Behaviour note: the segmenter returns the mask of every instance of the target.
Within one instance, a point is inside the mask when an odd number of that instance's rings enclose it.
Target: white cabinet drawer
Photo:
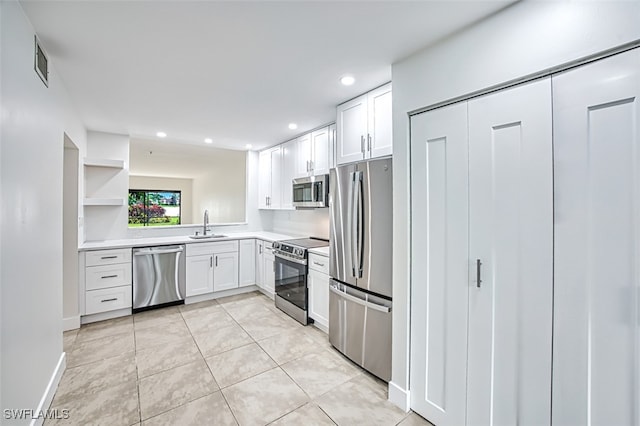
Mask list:
[[[309,269],[315,270],[328,275],[329,273],[329,258],[317,254],[309,253]]]
[[[91,290],[116,287],[118,286],[131,285],[132,283],[132,278],[131,263],[124,263],[120,264],[87,267],[85,270],[85,282],[86,290]]]
[[[111,288],[87,291],[85,294],[86,299],[85,310],[87,315],[132,307],[132,285]]]
[[[85,262],[86,266],[93,266],[114,264],[131,262],[131,249],[127,248],[127,249],[102,250],[94,251],[89,251],[85,253]]]
[[[209,254],[215,253],[232,252],[237,252],[239,248],[237,239],[233,241],[227,241],[211,243],[191,243],[187,245],[186,250],[186,256],[193,256]]]

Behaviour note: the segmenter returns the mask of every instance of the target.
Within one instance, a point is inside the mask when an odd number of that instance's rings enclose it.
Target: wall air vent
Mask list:
[[[41,46],[37,36],[34,36],[35,42],[35,49],[34,68],[36,72],[45,85],[48,88],[48,59],[44,51]]]

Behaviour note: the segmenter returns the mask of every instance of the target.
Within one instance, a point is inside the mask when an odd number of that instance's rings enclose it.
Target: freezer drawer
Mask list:
[[[391,377],[391,332],[392,326],[391,301],[361,291],[332,279],[330,284],[329,329],[329,340],[332,345],[350,359],[381,379],[389,381]]]

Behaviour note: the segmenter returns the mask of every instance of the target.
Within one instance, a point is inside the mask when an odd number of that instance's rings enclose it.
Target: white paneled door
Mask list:
[[[554,112],[555,202],[555,270],[553,408],[553,425],[640,425],[640,138],[639,134],[640,110],[640,51],[636,49],[561,74],[553,79]]]
[[[455,425],[544,425],[550,423],[551,403],[553,221],[551,79],[544,79],[472,100],[417,115],[411,121],[412,269],[411,325],[411,407],[438,426]]]
[[[457,426],[465,424],[466,384],[468,269],[468,172],[467,103],[461,103],[411,117],[411,128],[412,228],[412,247],[411,366],[411,408],[438,426]]]
[[[469,186],[470,190],[469,259],[469,311],[467,425],[544,425],[550,422],[551,396],[553,241],[552,120],[551,81],[547,78],[469,101]]]

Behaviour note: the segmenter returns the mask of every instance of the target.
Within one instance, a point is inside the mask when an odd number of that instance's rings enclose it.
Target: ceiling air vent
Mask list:
[[[48,59],[44,51],[41,46],[37,36],[34,36],[35,42],[35,51],[34,68],[36,72],[45,85],[48,88]]]

